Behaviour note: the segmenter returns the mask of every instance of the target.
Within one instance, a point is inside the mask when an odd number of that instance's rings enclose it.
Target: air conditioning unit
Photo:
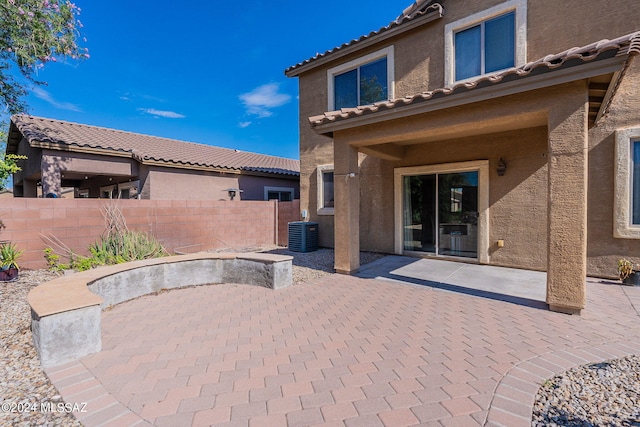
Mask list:
[[[298,221],[288,223],[288,250],[296,252],[307,252],[316,251],[318,248],[318,222],[304,222]]]

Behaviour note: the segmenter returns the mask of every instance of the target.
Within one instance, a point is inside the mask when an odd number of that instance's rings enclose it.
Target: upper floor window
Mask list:
[[[515,63],[515,13],[511,12],[455,33],[454,47],[455,51],[455,77],[456,81],[512,67]]]
[[[333,68],[328,71],[328,86],[329,110],[338,110],[342,108],[351,108],[360,105],[366,105],[392,98],[393,72],[393,46],[381,50]]]
[[[449,86],[457,82],[516,66],[520,66],[526,64],[526,42],[527,0],[510,0],[481,12],[445,25],[445,85]]]

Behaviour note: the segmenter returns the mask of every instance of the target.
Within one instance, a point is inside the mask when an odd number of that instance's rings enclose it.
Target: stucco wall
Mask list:
[[[232,174],[221,176],[206,172],[174,170],[171,168],[164,168],[152,167],[147,178],[147,183],[149,190],[149,198],[152,200],[177,200],[181,199],[216,200],[229,200],[228,194],[224,190],[230,188],[238,188],[238,174]],[[238,196],[233,201],[239,201]]]
[[[546,126],[554,88],[549,88],[545,96],[525,94],[518,99],[511,97],[458,110],[456,118],[449,118],[446,111],[425,115],[423,120],[384,122],[341,133],[340,138],[360,146],[374,142],[421,142],[426,144],[406,149],[405,158],[412,164],[433,164],[441,162],[486,158],[491,162],[491,193],[490,254],[492,263],[542,269],[546,267],[547,137]],[[321,245],[333,246],[332,217],[316,216],[317,198],[316,165],[333,164],[333,139],[315,134],[307,118],[327,112],[327,70],[390,45],[394,45],[395,97],[409,96],[444,86],[444,43],[445,25],[503,3],[499,0],[463,0],[454,2],[442,1],[445,12],[444,17],[351,55],[327,63],[299,75],[300,103],[301,209],[308,209],[312,219],[324,225],[320,230]],[[614,276],[618,257],[625,256],[640,260],[640,241],[614,239],[612,235],[614,132],[619,127],[640,125],[637,107],[640,101],[640,73],[636,58],[615,98],[609,115],[596,127],[589,130],[588,257],[588,274]],[[527,29],[526,60],[530,61],[577,46],[583,46],[606,38],[611,39],[640,30],[640,2],[633,0],[615,0],[599,7],[586,7],[582,0],[557,1],[538,0],[527,2]],[[360,180],[361,190],[361,242],[363,249],[391,252],[393,248],[393,166],[408,165],[407,161],[393,162],[365,156],[361,160]],[[507,161],[508,171],[504,177],[497,177],[494,166],[501,156]],[[493,122],[482,120],[487,105],[492,111]],[[482,137],[460,137],[461,127]],[[493,245],[497,239],[504,239],[507,245],[501,250]],[[319,52],[333,46],[318,46]],[[512,130],[515,123],[521,130]]]
[[[153,200],[179,200],[184,199],[189,200],[193,199],[200,200],[229,200],[227,189],[232,188],[239,188],[244,191],[235,197],[233,201],[246,200],[264,200],[263,192],[265,186],[294,188],[296,196],[299,197],[299,184],[298,177],[285,177],[281,178],[267,177],[259,177],[236,174],[221,174],[202,171],[190,171],[155,167],[150,170],[145,186],[149,189],[149,198]]]
[[[280,178],[263,176],[259,176],[241,175],[238,181],[239,187],[244,191],[241,195],[243,200],[264,200],[264,191],[265,187],[287,188],[293,189],[294,193],[294,198],[299,199],[300,195],[299,185],[299,181],[298,177],[288,177],[284,175]]]
[[[616,275],[618,259],[625,257],[640,263],[640,240],[636,239],[613,238],[614,198],[625,196],[616,193],[614,185],[614,165],[616,160],[615,143],[615,133],[616,129],[640,128],[640,115],[638,107],[640,103],[640,60],[638,56],[632,58],[631,64],[612,102],[609,112],[601,121],[600,125],[589,130],[589,150],[588,237],[588,270],[590,274],[608,276]]]

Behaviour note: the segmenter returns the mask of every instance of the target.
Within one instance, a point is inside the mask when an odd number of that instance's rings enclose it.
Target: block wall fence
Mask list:
[[[44,250],[48,245],[40,236],[54,236],[78,254],[85,255],[89,245],[98,239],[105,231],[105,222],[102,212],[105,205],[114,204],[121,209],[129,229],[148,232],[156,236],[170,253],[193,253],[201,251],[227,249],[239,251],[243,249],[277,245],[286,246],[288,241],[287,222],[300,220],[300,202],[250,201],[146,200],[54,199],[13,198],[0,200],[0,216],[6,227],[0,234],[0,241],[11,241],[24,251],[19,263],[21,268],[35,269],[45,267]]]

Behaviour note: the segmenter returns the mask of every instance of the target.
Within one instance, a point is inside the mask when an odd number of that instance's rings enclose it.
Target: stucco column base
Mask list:
[[[352,274],[358,271],[360,264],[360,238],[359,234],[360,220],[360,189],[358,173],[358,151],[349,145],[346,141],[342,141],[334,135],[334,194],[335,206],[334,210],[335,272],[343,274]]]
[[[358,268],[351,270],[343,270],[335,268],[335,273],[339,274],[348,275],[352,275],[358,273],[360,269]]]
[[[580,315],[581,313],[581,309],[579,308],[562,306],[549,304],[548,306],[550,311],[566,314],[573,315]]]

